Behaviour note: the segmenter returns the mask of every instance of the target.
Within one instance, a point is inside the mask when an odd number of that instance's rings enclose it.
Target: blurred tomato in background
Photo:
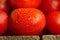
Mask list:
[[[0,0],[0,10],[2,10],[6,12],[7,14],[9,12],[9,8],[8,1],[6,0]]]
[[[10,3],[13,8],[39,8],[40,4],[41,4],[41,0],[10,0]]]
[[[47,24],[45,25],[47,25],[46,29],[47,27],[48,31],[54,34],[60,34],[60,11],[54,11],[56,12],[52,12],[47,15],[47,19],[45,20],[47,20]]]
[[[60,5],[60,0],[42,0],[41,6],[40,9],[46,14],[47,14],[54,11],[59,11]]]
[[[7,31],[8,25],[8,16],[6,12],[5,14],[5,12],[0,10],[0,35],[2,35]]]

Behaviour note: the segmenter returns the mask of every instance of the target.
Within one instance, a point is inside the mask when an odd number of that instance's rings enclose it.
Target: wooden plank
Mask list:
[[[43,35],[42,40],[56,40],[56,35]]]
[[[60,40],[60,35],[57,35],[56,37],[57,39],[55,40]]]
[[[40,37],[38,36],[0,36],[0,40],[40,40]]]

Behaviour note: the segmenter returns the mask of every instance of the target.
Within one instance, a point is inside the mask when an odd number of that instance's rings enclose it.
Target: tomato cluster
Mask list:
[[[0,0],[0,35],[6,34],[7,35],[40,35],[45,34],[44,31],[47,30],[49,31],[46,31],[46,34],[48,32],[52,34],[60,34],[60,0]]]

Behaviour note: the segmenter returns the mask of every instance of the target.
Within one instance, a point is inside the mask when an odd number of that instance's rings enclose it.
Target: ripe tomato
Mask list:
[[[4,34],[6,32],[8,24],[8,18],[7,14],[3,11],[0,10],[0,35]]]
[[[56,11],[54,12],[53,12],[47,15],[47,28],[49,31],[50,32],[54,34],[60,34],[60,11]]]
[[[59,8],[60,4],[60,0],[42,0],[41,7],[40,9],[46,14],[50,13],[50,12],[59,10],[60,6]]]
[[[9,7],[7,1],[8,0],[0,0],[0,10],[2,10],[8,13],[9,11]]]
[[[40,6],[41,0],[10,0],[10,3],[13,8],[38,8]]]
[[[45,17],[43,13],[43,12],[40,11],[40,10],[32,8],[21,8],[17,9],[12,12],[9,20],[10,20],[10,29],[13,34],[22,35],[29,35],[40,34],[40,32],[44,29],[46,20],[45,21]]]

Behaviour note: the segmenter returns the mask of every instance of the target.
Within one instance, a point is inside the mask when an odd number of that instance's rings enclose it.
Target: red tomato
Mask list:
[[[0,10],[0,35],[4,34],[6,32],[8,24],[8,18],[7,14],[3,11]]]
[[[40,6],[41,0],[10,0],[10,3],[13,8],[38,8]]]
[[[54,34],[60,34],[60,11],[56,11],[54,12],[53,12],[47,15],[47,28],[49,31],[50,32]]]
[[[46,14],[50,13],[50,12],[59,10],[60,2],[60,0],[42,0],[41,6],[41,10]]]
[[[44,14],[42,14],[44,13],[40,11],[40,10],[32,8],[20,8],[15,10],[11,13],[10,20],[10,29],[13,34],[22,35],[29,35],[40,34],[40,32],[44,29],[45,25],[45,20],[46,22]]]
[[[2,10],[8,13],[9,11],[9,7],[7,1],[8,0],[0,0],[0,10]]]

